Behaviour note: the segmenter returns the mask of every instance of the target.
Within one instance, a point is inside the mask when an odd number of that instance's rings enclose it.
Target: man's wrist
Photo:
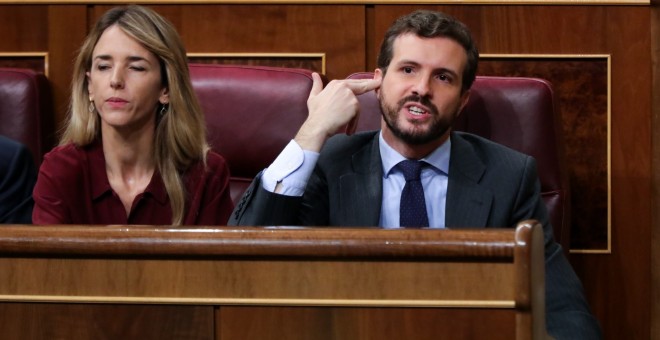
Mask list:
[[[294,139],[303,150],[315,152],[319,153],[328,137],[328,132],[320,129],[317,129],[312,125],[307,122],[305,122],[301,127]]]

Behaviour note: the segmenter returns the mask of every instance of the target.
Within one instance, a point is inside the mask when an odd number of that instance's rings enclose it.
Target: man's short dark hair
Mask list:
[[[452,39],[461,45],[465,49],[467,56],[467,64],[463,74],[462,85],[462,91],[466,91],[470,88],[476,77],[479,54],[469,30],[463,23],[448,15],[440,12],[425,10],[418,10],[407,15],[398,18],[387,31],[382,42],[377,62],[377,66],[385,74],[393,56],[393,46],[395,39],[404,34],[411,33],[424,38],[444,37]]]

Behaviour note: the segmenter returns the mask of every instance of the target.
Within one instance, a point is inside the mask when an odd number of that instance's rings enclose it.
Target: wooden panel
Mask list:
[[[214,310],[213,306],[121,305],[95,304],[67,304],[25,303],[0,303],[0,326],[3,340],[79,339],[92,340],[106,339],[177,340],[185,339],[196,340],[210,340],[215,338],[214,321]]]
[[[327,76],[331,79],[344,77],[358,69],[365,68],[365,7],[358,5],[290,5],[286,6],[264,5],[260,6],[238,5],[160,5],[151,7],[169,19],[176,27],[182,37],[189,53],[325,53],[327,58]],[[94,17],[97,17],[113,6],[94,6]],[[341,30],[333,29],[340,26]]]
[[[385,309],[365,308],[325,308],[291,307],[284,308],[260,307],[221,306],[216,316],[218,339],[265,340],[301,340],[305,339],[330,340],[358,339],[363,340],[398,339],[430,340],[443,338],[440,334],[451,335],[447,338],[467,340],[474,339],[513,339],[517,338],[511,326],[515,324],[515,316],[507,310],[445,309],[415,308],[389,308]]]
[[[244,65],[282,67],[308,69],[325,75],[325,56],[322,54],[306,54],[266,53],[206,54],[188,54],[188,63],[209,64]]]
[[[609,8],[602,22],[606,28],[600,34],[607,37],[607,47],[612,53],[612,129],[611,133],[612,215],[612,256],[598,257],[574,256],[572,260],[578,271],[582,275],[585,286],[594,291],[597,300],[591,297],[592,306],[601,320],[605,333],[612,339],[627,337],[645,339],[649,338],[649,326],[650,292],[660,287],[650,285],[650,254],[652,197],[650,181],[651,175],[651,97],[654,93],[643,89],[651,89],[650,64],[650,31],[648,26],[650,21],[648,8],[638,8],[620,12]],[[592,35],[597,33],[592,31],[582,33]]]
[[[41,259],[6,258],[0,260],[0,270],[5,278],[0,285],[0,298],[16,295],[33,297],[38,300],[65,300],[70,296],[86,296],[93,300],[106,296],[127,301],[144,297],[193,300],[202,299],[241,300],[245,299],[268,300],[302,300],[295,303],[310,303],[314,300],[331,299],[327,303],[341,304],[343,299],[368,300],[374,303],[437,305],[452,304],[451,300],[465,300],[467,304],[484,305],[493,304],[513,307],[515,298],[514,289],[514,273],[511,265],[491,264],[492,268],[484,268],[479,264],[464,263],[388,262],[357,261],[339,265],[333,262],[321,261],[301,261],[255,260],[238,263],[230,260],[203,261],[131,260]],[[467,288],[462,279],[467,277],[475,281]],[[401,290],[400,286],[417,286],[415,290]],[[383,286],[383,282],[396,282],[397,285]],[[438,282],[446,282],[441,289],[436,289]],[[295,273],[297,283],[289,282]],[[40,282],[49,282],[49,286],[43,287]],[[339,283],[334,278],[343,278]],[[203,278],[195,279],[201,274]]]
[[[558,114],[561,118],[565,147],[564,154],[571,186],[571,220],[570,245],[571,251],[610,251],[609,218],[609,165],[608,161],[609,139],[609,57],[587,57],[578,55],[572,56],[554,57],[550,55],[536,57],[521,55],[517,57],[500,57],[496,56],[482,58],[479,68],[482,75],[517,76],[539,77],[552,82]]]
[[[48,15],[47,6],[31,6],[9,5],[2,5],[0,12],[0,36],[3,36],[0,40],[0,52],[26,52],[47,51]]]
[[[73,61],[82,42],[87,33],[87,18],[85,6],[76,5],[64,6],[59,5],[57,6],[49,6],[48,11],[48,44],[50,68],[49,69],[49,79],[53,85],[52,90],[55,115],[54,123],[58,129],[64,120],[68,109],[70,94],[70,81],[73,70]]]
[[[652,143],[654,151],[652,157],[652,178],[653,200],[654,198],[653,209],[651,235],[652,244],[651,255],[651,287],[653,287],[650,296],[651,314],[651,339],[660,339],[660,288],[660,246],[660,229],[656,227],[660,221],[660,209],[658,209],[660,194],[660,151],[660,132],[660,96],[657,94],[660,89],[660,8],[657,6],[653,6],[651,11],[652,55],[652,79],[653,83],[652,88],[652,118],[652,129],[654,132],[652,138]]]
[[[330,79],[344,77],[357,67],[364,68],[365,56],[364,45],[365,37],[364,6],[297,6],[261,6],[257,9],[252,6],[187,7],[184,16],[186,25],[181,28],[190,52],[269,52],[292,53],[325,53],[327,62],[326,74]],[[206,37],[215,36],[212,42]],[[341,30],[331,29],[341,26]]]

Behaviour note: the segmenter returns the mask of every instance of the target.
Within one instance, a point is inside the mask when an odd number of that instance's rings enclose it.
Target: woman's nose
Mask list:
[[[122,88],[124,83],[123,82],[123,77],[120,71],[118,70],[116,71],[114,71],[111,79],[111,83],[110,86],[114,89]]]

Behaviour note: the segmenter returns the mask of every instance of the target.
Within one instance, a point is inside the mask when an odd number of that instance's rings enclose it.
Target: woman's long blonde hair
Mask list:
[[[182,225],[185,208],[186,194],[181,174],[193,163],[201,160],[205,163],[209,147],[207,143],[204,116],[191,84],[185,49],[180,37],[171,23],[152,10],[142,6],[133,5],[111,9],[102,16],[85,40],[75,61],[69,114],[59,145],[73,143],[80,146],[88,145],[101,136],[100,119],[95,110],[91,111],[86,73],[91,70],[93,50],[104,31],[115,24],[157,57],[160,63],[163,85],[168,88],[169,102],[162,117],[157,118],[154,145],[156,168],[160,173],[170,200],[173,225]],[[160,106],[153,114],[158,115],[161,110]]]

